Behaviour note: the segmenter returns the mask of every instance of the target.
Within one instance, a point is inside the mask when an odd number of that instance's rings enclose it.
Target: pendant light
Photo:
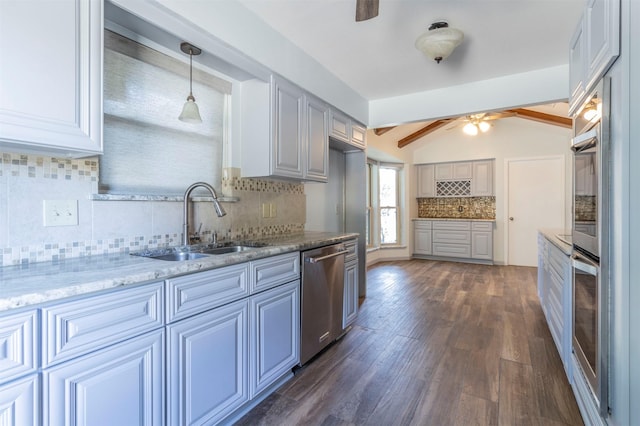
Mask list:
[[[449,56],[453,51],[464,39],[464,35],[462,31],[449,27],[448,22],[440,21],[432,24],[425,33],[418,37],[415,43],[415,47],[426,55],[438,63]]]
[[[193,55],[200,55],[202,50],[186,42],[182,42],[180,47],[183,52],[189,55],[190,59],[189,75],[190,91],[178,120],[188,123],[197,124],[202,123],[202,121],[197,104],[196,105],[195,99],[192,93],[192,73],[193,69],[192,64],[192,59]]]

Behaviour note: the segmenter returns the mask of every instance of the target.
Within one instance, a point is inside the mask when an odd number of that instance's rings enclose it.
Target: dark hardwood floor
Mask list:
[[[306,366],[298,370],[293,378],[239,421],[241,425],[582,425],[582,420],[541,309],[536,292],[537,268],[488,266],[435,261],[412,260],[408,261],[378,263],[367,270],[368,290],[355,325],[347,335]]]

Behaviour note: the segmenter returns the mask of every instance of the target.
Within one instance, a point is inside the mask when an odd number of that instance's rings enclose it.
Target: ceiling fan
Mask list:
[[[356,0],[356,22],[364,21],[378,16],[379,0]]]
[[[461,121],[445,130],[449,130],[463,125],[463,133],[474,136],[480,132],[484,133],[488,131],[491,127],[490,121],[497,120],[497,119],[515,116],[515,113],[506,111],[505,112],[493,113],[481,113],[468,115],[456,121]]]

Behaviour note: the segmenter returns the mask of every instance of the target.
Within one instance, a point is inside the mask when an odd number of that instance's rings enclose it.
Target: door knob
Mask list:
[[[509,218],[510,221],[514,221],[514,218],[513,217],[509,217]]]

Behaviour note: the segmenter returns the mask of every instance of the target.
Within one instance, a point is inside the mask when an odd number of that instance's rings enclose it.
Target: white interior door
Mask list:
[[[532,266],[537,266],[537,231],[542,228],[563,230],[565,226],[565,157],[544,157],[539,158],[511,159],[507,160],[507,221],[506,230],[507,234],[508,254],[507,262],[511,265]]]

